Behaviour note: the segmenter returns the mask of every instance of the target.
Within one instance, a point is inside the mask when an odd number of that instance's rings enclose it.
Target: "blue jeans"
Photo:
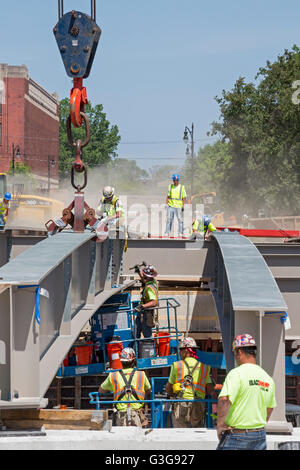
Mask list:
[[[264,429],[260,431],[251,432],[231,433],[230,431],[222,435],[221,439],[218,446],[216,450],[266,450],[266,434]]]
[[[178,231],[180,235],[183,235],[183,217],[182,208],[176,208],[168,206],[167,219],[165,233],[168,235],[170,235],[174,219],[175,213],[178,221],[178,227],[179,225]]]

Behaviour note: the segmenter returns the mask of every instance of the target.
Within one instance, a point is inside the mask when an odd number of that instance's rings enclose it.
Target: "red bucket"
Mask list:
[[[85,346],[81,346],[75,347],[75,352],[77,360],[77,365],[86,365],[91,364],[92,360],[93,346],[91,345],[87,345]]]
[[[158,355],[161,356],[168,356],[170,353],[170,340],[169,333],[167,332],[159,332],[158,335]],[[157,336],[156,333],[155,336]]]
[[[107,343],[107,352],[109,360],[110,366],[110,368],[115,369],[122,369],[122,365],[120,359],[120,355],[123,348],[122,342],[114,341],[113,342]]]

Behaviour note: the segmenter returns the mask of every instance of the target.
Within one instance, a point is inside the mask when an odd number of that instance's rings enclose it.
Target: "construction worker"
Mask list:
[[[116,426],[131,426],[146,427],[148,423],[147,419],[143,411],[143,403],[122,404],[122,401],[128,401],[145,400],[150,393],[151,389],[149,381],[144,371],[139,371],[133,368],[136,366],[136,355],[134,349],[127,347],[122,350],[120,357],[123,369],[115,372],[111,372],[99,388],[99,393],[102,394],[108,391],[113,392],[116,403],[116,408],[117,412],[116,417]]]
[[[255,341],[251,335],[247,334],[243,334],[235,337],[233,344],[234,355],[237,367],[231,370],[227,375],[218,399],[218,409],[217,432],[219,440],[218,450],[266,450],[266,437],[265,426],[271,415],[273,408],[276,407],[274,381],[261,367],[256,364],[256,346]]]
[[[204,239],[207,233],[216,231],[217,230],[215,226],[211,223],[210,217],[206,215],[203,215],[200,219],[196,219],[193,221],[191,239],[195,239],[199,238]]]
[[[181,342],[179,346],[181,361],[174,362],[171,367],[170,375],[166,387],[166,391],[169,397],[175,395],[177,398],[190,400],[190,402],[181,402],[175,403],[172,415],[173,427],[205,427],[206,409],[205,402],[192,402],[196,399],[204,399],[207,393],[212,395],[214,391],[210,375],[210,366],[200,363],[197,358],[196,353],[197,346],[195,340],[190,337],[186,337]]]
[[[142,287],[140,303],[135,310],[137,312],[136,325],[136,338],[140,338],[142,332],[145,339],[152,336],[152,328],[156,325],[154,324],[158,321],[157,317],[155,320],[155,309],[158,305],[158,284],[155,278],[157,277],[157,272],[154,266],[150,265],[143,266],[138,266],[136,272],[138,272],[141,279],[143,285]]]
[[[11,193],[7,192],[6,192],[3,197],[3,198],[0,199],[0,226],[2,225],[3,227],[6,223],[7,217],[9,213],[9,206],[11,198]]]
[[[180,174],[173,174],[172,176],[173,184],[168,186],[168,192],[166,200],[167,208],[167,219],[165,232],[165,236],[169,237],[171,232],[175,213],[178,221],[178,228],[179,236],[183,236],[183,217],[184,205],[186,201],[187,194],[184,185],[179,183],[180,179]]]
[[[110,186],[103,187],[103,195],[101,199],[100,203],[96,210],[96,213],[103,223],[107,224],[109,229],[120,228],[124,223],[124,211],[120,199],[115,195],[114,188]]]

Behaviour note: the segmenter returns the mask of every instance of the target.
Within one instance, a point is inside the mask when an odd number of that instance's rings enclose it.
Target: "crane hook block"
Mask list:
[[[101,30],[90,16],[81,12],[74,10],[63,15],[55,26],[53,30],[62,58],[68,77],[87,78],[90,72],[97,48],[101,33]]]

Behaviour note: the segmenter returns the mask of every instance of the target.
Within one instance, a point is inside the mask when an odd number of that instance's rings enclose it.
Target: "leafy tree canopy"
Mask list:
[[[85,108],[85,112],[88,117],[90,124],[90,131],[91,135],[90,142],[83,150],[83,160],[86,165],[91,168],[101,164],[107,163],[113,160],[117,155],[116,151],[120,140],[119,131],[117,125],[111,125],[103,111],[103,106],[99,104],[93,107],[90,102]],[[69,114],[70,104],[70,100],[66,98],[60,101],[60,112],[59,135],[60,142],[59,149],[60,158],[59,159],[59,169],[61,176],[65,176],[70,172],[72,163],[75,158],[75,150],[69,145],[67,134],[66,125]],[[84,125],[79,128],[72,127],[72,131],[74,142],[78,139],[85,140],[85,130]]]
[[[228,91],[223,90],[221,97],[216,97],[221,113],[221,120],[212,124],[211,135],[218,135],[226,146],[228,154],[223,160],[224,165],[218,166],[212,175],[217,182],[223,180],[222,189],[225,204],[229,210],[239,213],[251,212],[256,215],[258,208],[264,208],[270,214],[277,215],[285,213],[294,214],[299,213],[300,202],[300,105],[295,104],[292,98],[294,93],[293,83],[300,78],[300,49],[294,45],[291,51],[286,50],[274,63],[268,61],[265,67],[260,68],[255,78],[255,83],[247,83],[242,76],[236,82],[232,90]],[[217,150],[219,144],[214,148],[213,153]]]

